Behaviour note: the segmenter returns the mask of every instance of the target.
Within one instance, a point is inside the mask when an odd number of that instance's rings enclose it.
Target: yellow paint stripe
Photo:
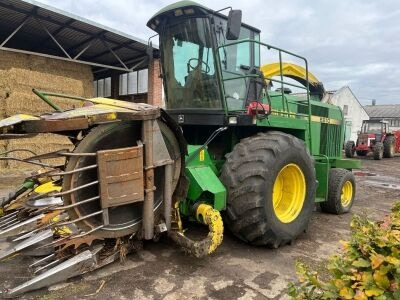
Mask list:
[[[311,117],[311,121],[314,122],[330,124],[335,125],[341,125],[343,121],[331,118],[323,117],[312,115]],[[281,116],[289,118],[298,118],[307,120],[308,117],[306,116],[300,116],[296,115],[296,113],[279,110],[271,110],[273,115]]]
[[[314,122],[330,124],[334,125],[338,125],[342,124],[341,120],[334,119],[325,117],[313,116],[315,115],[311,116],[311,121]]]

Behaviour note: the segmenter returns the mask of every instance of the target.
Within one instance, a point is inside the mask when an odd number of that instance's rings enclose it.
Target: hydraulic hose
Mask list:
[[[201,204],[197,207],[196,214],[196,219],[203,224],[208,225],[209,231],[207,238],[211,241],[208,248],[208,254],[210,254],[216,250],[218,246],[222,243],[223,237],[223,223],[221,215],[219,211],[215,210],[212,206],[205,204]]]
[[[220,213],[211,206],[207,204],[199,204],[195,210],[195,216],[198,221],[203,224],[209,226],[209,232],[206,238],[200,241],[195,241],[189,238],[181,231],[174,230],[169,232],[169,237],[173,240],[179,245],[184,248],[184,250],[199,258],[210,254],[216,250],[218,246],[222,243],[223,237],[223,222]]]

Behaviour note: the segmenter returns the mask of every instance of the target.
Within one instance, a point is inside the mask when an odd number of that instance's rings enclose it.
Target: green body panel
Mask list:
[[[318,183],[316,193],[316,202],[322,202],[326,200],[328,189],[329,172],[331,167],[330,164],[329,158],[326,156],[318,156],[320,157],[316,157],[315,166],[316,176]]]
[[[332,160],[331,165],[334,168],[341,168],[350,170],[355,169],[360,169],[362,165],[360,160],[351,159],[339,158],[341,159],[336,159]]]
[[[225,39],[227,17],[192,1],[183,1],[170,5],[161,10],[150,19],[147,25],[160,34],[160,45],[167,110],[178,121],[189,144],[189,155],[186,160],[186,175],[189,179],[190,183],[187,201],[181,204],[183,214],[190,215],[190,208],[198,201],[212,202],[217,209],[224,209],[226,199],[226,190],[218,178],[225,160],[225,155],[231,152],[236,144],[242,139],[258,133],[274,130],[290,134],[304,141],[309,152],[314,157],[317,182],[316,202],[326,201],[328,192],[329,171],[333,168],[342,168],[350,170],[361,166],[360,161],[343,159],[342,154],[345,131],[345,123],[342,110],[337,106],[322,102],[320,95],[311,95],[308,80],[308,62],[304,57],[259,41],[259,30],[246,24],[241,23],[241,33],[250,32],[245,36],[234,41]],[[303,87],[284,80],[282,74],[276,78],[265,78],[259,74],[261,47],[264,47],[264,52],[275,51],[282,71],[282,53],[286,59],[303,61],[306,74]],[[217,146],[211,143],[200,161],[199,152],[200,146],[218,127],[228,127]],[[270,105],[268,114],[258,112],[253,115],[246,110],[252,102]],[[258,80],[263,82],[261,93],[255,92],[249,96],[250,90]],[[287,91],[286,87],[293,87],[304,90],[304,94],[293,94]],[[191,122],[187,122],[187,117],[198,114]],[[229,122],[233,119],[247,121],[242,123]],[[195,62],[199,65],[191,66],[189,61]],[[188,57],[183,58],[182,53],[186,53]],[[271,88],[281,88],[275,91]]]
[[[305,141],[312,155],[326,155],[331,158],[341,158],[342,154],[343,141],[344,137],[344,127],[342,111],[338,106],[332,105],[318,101],[310,100],[311,112],[311,121],[309,124],[308,107],[307,102],[299,96],[293,95],[282,95],[281,93],[269,92],[271,102],[272,112],[270,116],[265,119],[257,120],[257,126],[270,127],[285,131],[292,134]],[[266,104],[268,103],[266,98],[262,98],[262,102]]]
[[[213,205],[216,210],[221,210],[225,209],[226,191],[225,187],[220,181],[216,175],[209,166],[195,166],[191,167],[186,167],[186,174],[190,182],[187,198],[190,202],[196,202],[203,196],[204,201]],[[206,191],[210,195],[205,195]],[[212,197],[205,197],[210,196]]]
[[[342,154],[344,135],[344,119],[341,109],[337,106],[310,99],[311,114],[309,123],[308,106],[307,101],[301,96],[283,94],[276,92],[269,92],[272,114],[267,118],[257,120],[257,126],[264,127],[268,130],[279,130],[294,135],[300,139],[304,140],[311,154],[315,160],[315,164],[316,176],[318,183],[316,194],[316,202],[321,202],[327,200],[329,171],[332,167],[349,169],[358,168],[362,165],[359,160],[350,160],[342,159]],[[267,97],[263,97],[262,102],[268,104]]]
[[[180,208],[182,215],[190,216],[193,205],[199,202],[207,203],[213,206],[218,211],[226,209],[226,198],[227,194],[226,189],[219,179],[218,176],[218,171],[215,162],[213,162],[208,151],[200,146],[192,145],[188,145],[188,154],[186,161],[185,175],[189,180],[189,188],[186,201],[181,202]]]
[[[362,165],[359,160],[350,160],[342,159],[342,154],[344,135],[344,126],[343,117],[341,109],[337,106],[310,99],[311,111],[311,121],[309,124],[309,117],[307,113],[308,106],[306,101],[299,96],[293,95],[285,95],[275,92],[269,92],[270,101],[272,109],[271,115],[267,118],[257,120],[257,126],[266,128],[262,131],[273,130],[279,130],[293,135],[305,141],[308,149],[315,160],[316,177],[318,182],[316,194],[316,202],[321,202],[327,200],[329,171],[332,167],[349,169],[358,168]],[[268,104],[267,97],[263,97],[262,102]]]

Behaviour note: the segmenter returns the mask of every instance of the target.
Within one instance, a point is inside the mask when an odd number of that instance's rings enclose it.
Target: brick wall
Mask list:
[[[162,97],[162,80],[160,77],[161,72],[160,71],[160,67],[161,67],[159,59],[154,59],[148,68],[148,99],[147,103],[163,107],[164,105]]]

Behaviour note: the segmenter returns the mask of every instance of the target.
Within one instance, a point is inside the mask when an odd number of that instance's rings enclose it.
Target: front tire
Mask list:
[[[345,147],[345,156],[348,158],[353,158],[355,154],[355,145],[354,141],[347,141]]]
[[[306,229],[315,206],[316,177],[312,159],[307,150],[303,141],[291,135],[280,132],[272,131],[267,133],[261,133],[244,139],[234,147],[233,151],[227,155],[227,159],[222,169],[221,179],[228,191],[227,209],[225,216],[227,227],[240,239],[254,245],[267,245],[275,248],[288,243],[292,241]]]
[[[373,156],[374,160],[381,160],[383,158],[384,148],[382,143],[380,142],[376,142],[376,143],[373,150]]]
[[[328,193],[328,198],[326,202],[321,202],[321,209],[325,212],[340,215],[349,212],[353,204],[356,190],[355,180],[354,176],[352,172],[344,169],[339,168],[335,168],[330,170],[329,176]]]

